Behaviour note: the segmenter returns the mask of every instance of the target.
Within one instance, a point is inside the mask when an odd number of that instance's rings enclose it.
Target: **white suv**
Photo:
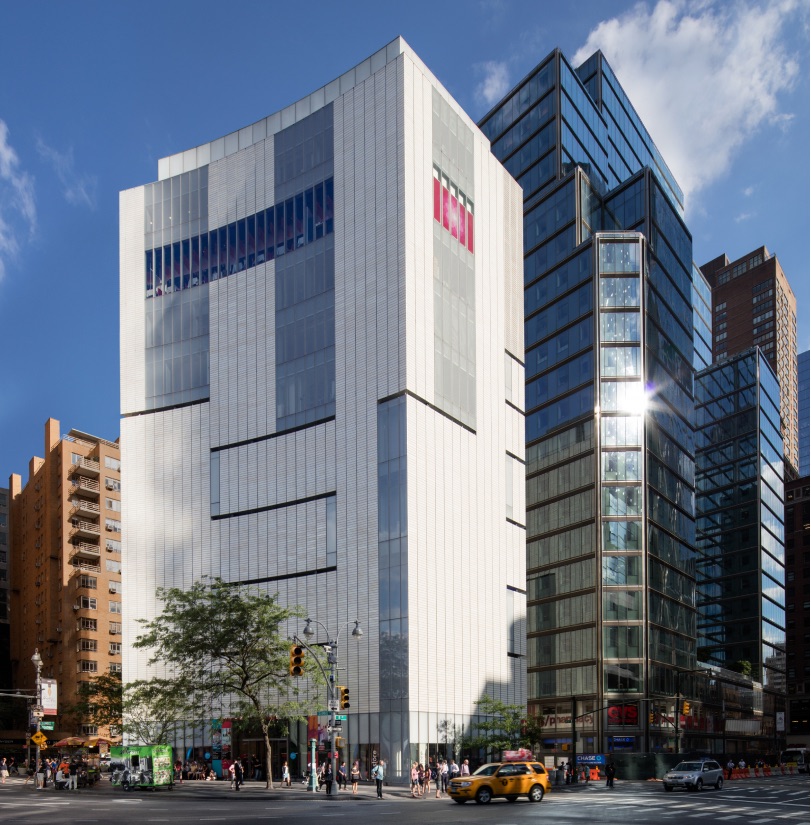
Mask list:
[[[723,771],[719,763],[711,760],[700,759],[682,762],[666,773],[662,780],[665,791],[671,791],[676,787],[682,787],[689,790],[699,791],[705,786],[712,786],[719,790],[723,787]]]

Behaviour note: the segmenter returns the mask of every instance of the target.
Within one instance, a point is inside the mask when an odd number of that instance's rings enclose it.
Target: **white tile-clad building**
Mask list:
[[[275,115],[210,143],[159,161],[159,181],[121,193],[121,379],[125,613],[124,677],[127,681],[148,676],[144,655],[131,649],[139,620],[157,614],[156,586],[187,586],[204,574],[256,585],[305,610],[332,631],[357,618],[365,631],[359,643],[344,630],[338,656],[352,701],[341,759],[361,759],[366,770],[382,755],[399,777],[412,759],[434,755],[443,724],[466,724],[484,692],[510,703],[525,703],[525,581],[522,250],[521,190],[490,152],[489,142],[400,37],[341,77]],[[302,731],[274,748],[279,760],[307,745]],[[208,749],[212,733],[190,727],[184,746]]]

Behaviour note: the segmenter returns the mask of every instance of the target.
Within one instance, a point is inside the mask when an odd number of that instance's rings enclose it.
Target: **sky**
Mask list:
[[[809,349],[809,17],[807,0],[583,0],[569,4],[549,0],[411,0],[407,3],[311,0],[307,3],[190,0],[84,1],[0,0],[0,381],[0,487],[13,472],[27,479],[30,457],[44,455],[44,421],[57,418],[64,434],[73,428],[112,440],[119,435],[118,192],[156,180],[158,159],[210,141],[271,114],[331,81],[400,34],[475,121],[557,46],[575,64],[601,48],[686,194],[686,221],[693,236],[695,261],[700,265],[725,252],[733,260],[764,244],[778,257],[798,300],[798,351]]]

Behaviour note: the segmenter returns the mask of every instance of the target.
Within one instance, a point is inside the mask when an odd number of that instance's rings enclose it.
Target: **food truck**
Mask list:
[[[173,788],[173,778],[172,747],[167,745],[129,745],[112,747],[110,767],[113,785],[119,785],[125,792],[140,788]]]

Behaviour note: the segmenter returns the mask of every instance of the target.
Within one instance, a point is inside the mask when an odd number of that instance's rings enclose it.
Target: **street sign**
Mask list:
[[[41,747],[47,742],[47,738],[40,732],[36,732],[31,736],[31,740]]]
[[[54,731],[55,723],[52,719],[47,721],[42,721],[40,725],[41,730]]]
[[[328,703],[328,707],[330,711],[336,711],[339,709],[338,702],[336,701],[331,701]]]
[[[347,721],[347,715],[336,715],[335,717],[336,721]]]
[[[316,714],[320,717],[324,716],[327,717],[331,716],[332,711],[326,710],[319,710]]]

